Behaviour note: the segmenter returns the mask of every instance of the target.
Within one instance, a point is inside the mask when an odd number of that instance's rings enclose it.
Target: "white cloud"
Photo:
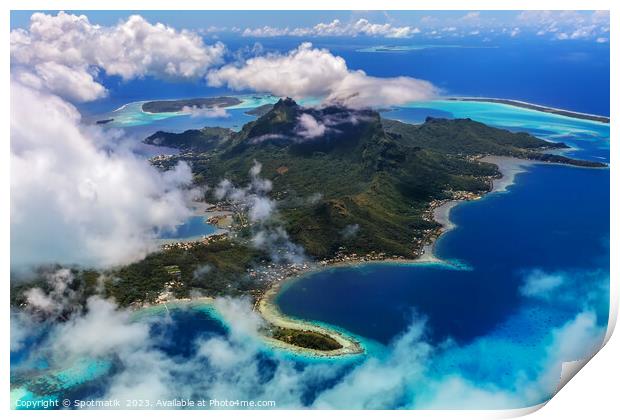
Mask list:
[[[597,27],[592,25],[580,27],[570,32],[562,32],[556,35],[555,39],[562,40],[579,40],[596,38],[596,43],[600,38],[595,36],[598,32]]]
[[[327,127],[323,124],[319,123],[311,114],[304,113],[299,116],[298,121],[297,134],[305,139],[310,139],[322,136],[325,134]]]
[[[201,278],[207,274],[211,272],[212,272],[213,268],[214,267],[209,264],[204,264],[199,266],[193,271],[192,275],[195,280]]]
[[[431,355],[432,347],[423,340],[426,324],[421,320],[413,320],[407,331],[390,346],[389,352],[385,358],[370,358],[360,365],[333,387],[322,393],[315,402],[314,406],[321,409],[341,407],[345,400],[348,409],[381,409],[401,404],[409,389],[408,384],[424,380],[424,364]]]
[[[564,283],[564,275],[559,273],[546,273],[540,270],[533,270],[524,278],[524,283],[520,289],[521,294],[530,297],[549,297],[551,293]]]
[[[255,161],[249,172],[251,182],[245,187],[235,187],[230,180],[225,179],[220,182],[214,191],[215,198],[231,202],[238,206],[247,213],[252,230],[251,244],[256,248],[268,252],[275,263],[291,263],[295,264],[303,262],[306,258],[303,247],[297,245],[292,242],[284,228],[278,224],[277,217],[276,201],[271,199],[267,194],[272,190],[272,181],[260,177],[262,166],[259,162]]]
[[[461,20],[466,21],[478,21],[480,18],[480,12],[467,12],[461,19]]]
[[[305,121],[306,128],[311,128],[315,135],[322,129],[319,127],[323,126],[325,130],[323,134],[330,131],[337,132],[339,131],[341,125],[356,125],[363,121],[371,121],[374,117],[363,111],[356,112],[352,110],[334,112],[333,110],[327,113],[320,112],[320,110],[313,115],[307,115],[316,121],[317,126],[310,120]],[[303,125],[298,124],[297,129],[304,129]]]
[[[247,211],[250,221],[254,222],[258,222],[266,220],[271,217],[272,213],[275,208],[275,203],[264,194],[271,190],[271,186],[270,181],[258,178],[258,175],[252,175],[252,181],[248,187],[244,188],[237,188],[227,179],[221,180],[214,192],[217,199],[222,199],[230,201],[241,206]]]
[[[343,58],[333,55],[326,49],[313,48],[311,43],[302,43],[299,47],[284,55],[274,54],[249,59],[241,67],[229,65],[210,72],[207,77],[210,84],[214,86],[226,86],[236,90],[251,89],[255,91],[268,92],[278,96],[289,96],[297,99],[311,97],[324,98],[326,102],[337,102],[352,107],[386,106],[427,99],[437,94],[436,88],[429,82],[408,77],[380,78],[368,76],[361,70],[350,70]]]
[[[256,312],[252,310],[252,306],[249,300],[245,299],[221,298],[216,300],[214,305],[218,312],[227,323],[234,326],[230,335],[239,340],[245,340],[248,338],[259,338],[258,329],[265,326],[265,322]]]
[[[246,37],[271,37],[284,36],[289,35],[289,28],[279,28],[268,26],[262,26],[264,27],[252,28],[247,28],[243,31],[242,35]]]
[[[236,188],[229,179],[222,180],[215,189],[214,194],[217,199],[230,201],[243,207],[247,212],[251,222],[263,222],[270,218],[275,208],[275,202],[266,195],[272,188],[271,181],[259,177],[262,167],[261,163],[255,161],[249,172],[251,180],[248,186],[244,188]]]
[[[45,89],[48,91],[63,97],[71,101],[79,102],[92,101],[105,96],[107,93],[105,88],[100,83],[96,82],[92,73],[83,69],[78,69],[54,62],[45,62],[35,65],[30,71],[26,68],[21,68],[14,70],[15,77],[24,84],[39,90]]]
[[[354,108],[389,106],[430,99],[438,93],[436,88],[429,82],[408,77],[379,78],[368,76],[363,71],[355,71],[349,73],[336,87],[327,98],[328,102],[341,103]]]
[[[597,326],[594,314],[586,310],[565,324],[551,331],[549,335],[549,343],[538,358],[530,361],[537,366],[533,377],[525,372],[509,372],[515,377],[514,382],[503,386],[490,382],[468,380],[459,370],[439,375],[427,369],[443,351],[451,352],[458,351],[458,347],[443,349],[431,346],[424,341],[425,324],[419,320],[414,320],[407,331],[391,345],[386,356],[381,358],[370,358],[356,368],[333,387],[320,394],[315,403],[317,408],[343,407],[358,409],[395,407],[398,403],[403,408],[432,409],[501,409],[526,407],[545,401],[555,393],[559,382],[562,363],[588,357],[599,348],[605,329]],[[501,345],[491,341],[486,345]]]
[[[590,39],[595,40],[601,35],[607,32],[609,28],[609,11],[523,11],[517,16],[516,20],[519,24],[532,30],[537,34],[541,36],[547,34],[552,35],[553,39],[560,40],[569,40]]]
[[[548,272],[537,269],[532,269],[525,272],[522,284],[519,290],[523,296],[556,305],[581,305],[586,308],[596,308],[606,304],[609,294],[609,274],[603,270],[588,270],[584,271],[578,270]]]
[[[522,396],[500,388],[492,386],[480,387],[457,374],[438,379],[432,380],[427,382],[427,389],[422,392],[417,402],[416,408],[428,410],[439,409],[447,410],[452,409],[470,410],[473,409],[496,409],[519,408],[527,407],[528,403],[523,400]]]
[[[585,310],[579,313],[571,320],[560,327],[553,330],[551,336],[551,342],[548,347],[548,362],[557,364],[563,362],[568,362],[583,359],[589,357],[599,348],[605,333],[605,329],[597,324],[597,319],[595,313],[589,310]]]
[[[277,263],[283,263],[300,264],[307,260],[303,247],[292,242],[284,228],[280,226],[269,226],[256,230],[252,238],[252,245],[257,248],[268,251],[272,260]]]
[[[70,360],[82,357],[96,357],[109,356],[120,351],[132,351],[141,347],[148,338],[149,334],[149,325],[131,322],[131,311],[119,310],[116,305],[99,297],[90,297],[87,303],[87,311],[83,317],[75,317],[64,323],[58,325],[52,345],[55,353]]]
[[[186,164],[162,174],[116,143],[112,133],[81,125],[78,110],[47,90],[73,100],[91,100],[105,94],[105,89],[95,81],[98,67],[111,74],[132,78],[150,74],[160,77],[189,76],[203,72],[189,50],[184,52],[188,65],[174,59],[175,51],[147,57],[149,49],[158,47],[157,41],[145,48],[143,39],[129,40],[114,53],[102,43],[103,52],[83,51],[75,46],[106,37],[98,34],[122,28],[130,33],[164,39],[174,34],[181,52],[190,34],[174,31],[162,25],[151,25],[138,18],[107,29],[90,24],[86,18],[62,14],[56,17],[38,14],[28,32],[17,30],[11,33],[12,51],[17,67],[11,87],[11,264],[54,262],[106,265],[129,262],[154,249],[154,230],[176,225],[188,215],[186,186],[192,177]],[[49,348],[58,364],[84,356],[117,358],[122,367],[112,376],[106,397],[171,398],[181,395],[218,398],[277,399],[279,407],[300,406],[309,383],[334,376],[338,368],[317,364],[298,369],[290,361],[276,358],[273,377],[261,376],[260,347],[256,337],[262,323],[246,301],[217,300],[216,307],[231,327],[226,336],[197,341],[195,354],[188,361],[171,357],[156,349],[157,339],[150,335],[148,322],[136,320],[110,302],[96,297],[89,299],[86,313],[57,326]],[[596,349],[604,332],[591,311],[585,311],[552,332],[539,377],[520,382],[508,391],[489,384],[474,384],[459,375],[435,378],[424,369],[436,350],[424,341],[424,324],[416,320],[407,332],[389,347],[385,359],[369,358],[316,398],[315,406],[388,407],[398,402],[406,406],[477,408],[520,406],[553,393],[562,361],[586,357]],[[225,72],[213,76],[218,83],[260,90],[291,89],[301,97],[317,95],[353,106],[381,105],[406,102],[435,91],[431,84],[408,78],[379,79],[348,69],[343,59],[305,44],[285,55],[273,55],[249,60],[243,68],[225,67]],[[267,195],[272,183],[260,177],[261,167],[257,162],[250,170],[251,186],[236,189],[229,181],[219,185],[221,196],[247,203],[251,220],[260,224],[270,220],[276,205]],[[30,304],[42,311],[53,312],[73,304],[70,272],[62,270],[50,277],[51,293],[34,288],[26,295]],[[261,226],[252,239],[257,246],[276,248],[289,260],[302,254],[280,226]],[[563,282],[545,273],[526,279],[525,294],[545,294],[560,286]],[[12,318],[12,350],[21,347],[29,321]],[[314,134],[328,123],[313,118],[315,124],[306,120],[306,132]],[[92,58],[98,55],[116,58],[105,65]],[[410,394],[421,389],[427,392],[414,402]],[[42,47],[49,37],[49,51]],[[135,57],[128,45],[136,47]],[[14,52],[14,44],[23,46]]]
[[[45,274],[46,283],[50,289],[48,293],[37,287],[27,290],[24,294],[29,309],[37,312],[41,312],[52,319],[58,316],[64,311],[73,310],[79,306],[76,300],[77,296],[76,293],[71,286],[74,280],[74,276],[70,270],[65,268],[57,271]]]
[[[340,57],[334,56],[326,50],[313,48],[311,43],[303,43],[297,48],[284,55],[274,54],[248,59],[242,67],[225,66],[208,74],[209,83],[216,86],[228,85],[232,89],[238,90],[250,88],[257,91],[266,90],[274,93],[279,96],[290,96],[296,98],[312,96],[323,96],[329,93],[349,72],[345,61]]]
[[[251,200],[249,215],[250,220],[255,222],[260,221],[266,220],[270,217],[273,212],[275,207],[275,203],[271,200],[265,197],[253,196]]]
[[[195,106],[184,106],[181,111],[183,113],[188,114],[193,118],[226,118],[230,117],[230,115],[225,108],[219,107],[199,107]]]
[[[475,35],[481,35],[483,40],[489,37],[493,39],[497,36],[505,35],[515,37],[519,35],[532,35],[545,36],[550,39],[558,39],[553,35],[560,32],[567,35],[561,39],[586,39],[594,41],[597,36],[602,36],[609,31],[609,11],[529,11],[517,12],[501,16],[486,15],[476,11],[464,13],[460,16],[425,16],[420,18],[418,22],[426,37],[437,39],[441,37],[463,37]],[[517,27],[520,31],[514,31]]]
[[[17,82],[11,82],[11,263],[13,268],[33,264],[54,263],[105,266],[130,262],[140,258],[157,248],[156,230],[169,229],[181,223],[190,213],[187,203],[191,194],[186,188],[191,181],[191,169],[183,162],[172,170],[161,173],[127,148],[110,132],[104,132],[101,128],[83,126],[80,122],[80,114],[73,106],[56,96],[36,91]]]
[[[26,312],[19,310],[15,310],[11,307],[10,320],[10,352],[17,352],[23,349],[26,345],[28,340],[37,330],[38,325]]]
[[[174,369],[178,367],[175,361],[156,348],[159,339],[150,333],[152,319],[136,320],[132,311],[120,309],[112,302],[96,297],[88,299],[85,315],[75,315],[66,322],[56,325],[51,335],[52,339],[47,343],[43,350],[49,353],[49,360],[56,366],[68,367],[80,360],[113,360],[120,370],[112,375],[106,389],[107,398],[116,398],[121,399],[129,397],[138,399],[179,398],[178,390],[169,385],[174,383]]]
[[[388,23],[384,24],[374,24],[365,19],[360,19],[354,23],[348,31],[357,34],[371,36],[383,36],[389,38],[405,38],[413,36],[416,33],[421,31],[417,28],[413,28],[408,26],[400,27],[395,27]]]
[[[360,225],[358,224],[349,224],[343,228],[341,232],[344,239],[349,239],[353,237],[356,236],[360,229]]]
[[[13,73],[26,71],[31,81],[47,88],[52,92],[74,101],[88,101],[102,97],[106,92],[104,87],[94,79],[98,69],[104,70],[109,75],[119,76],[126,80],[147,75],[162,78],[194,78],[202,76],[208,68],[221,62],[225,49],[224,44],[205,45],[201,37],[193,32],[183,30],[179,31],[160,23],[152,24],[136,14],[114,26],[106,27],[90,23],[87,17],[61,12],[54,16],[42,13],[33,13],[28,30],[14,29],[10,34],[11,64],[20,68]]]
[[[546,393],[553,395],[557,391],[561,376],[563,363],[587,359],[594,355],[601,347],[605,333],[605,328],[598,325],[595,313],[590,310],[585,309],[563,325],[551,331],[545,357],[541,362],[542,368],[531,393]],[[563,381],[571,378],[562,378]]]
[[[247,299],[217,299],[214,305],[218,313],[228,326],[226,334],[196,339],[192,344],[189,357],[177,357],[166,354],[157,347],[167,339],[152,332],[151,326],[160,322],[164,328],[167,321],[157,317],[134,317],[132,313],[118,308],[113,303],[95,297],[90,299],[84,314],[75,313],[66,323],[54,325],[47,340],[37,344],[33,352],[38,357],[45,357],[54,368],[70,368],[78,360],[96,357],[114,361],[115,368],[104,383],[104,399],[115,398],[123,400],[130,398],[155,400],[176,398],[234,400],[276,400],[278,408],[298,408],[303,406],[302,397],[309,384],[334,377],[341,370],[337,367],[317,364],[298,369],[295,362],[275,352],[269,357],[274,361],[270,373],[266,376],[264,345],[259,337],[259,330],[264,324]],[[13,317],[12,324],[30,325],[32,321]]]
[[[250,37],[277,37],[281,36],[302,37],[350,37],[363,36],[389,38],[410,38],[421,32],[435,39],[442,37],[438,33],[443,32],[446,36],[459,37],[470,35],[502,33],[514,37],[522,33],[529,33],[542,35],[563,32],[568,35],[564,39],[591,39],[609,32],[609,11],[526,11],[502,18],[493,17],[489,15],[483,16],[477,11],[471,11],[459,17],[448,17],[426,16],[420,18],[419,23],[423,30],[413,25],[397,26],[391,23],[380,24],[371,22],[363,18],[347,23],[335,19],[329,22],[323,22],[307,27],[279,27],[267,26],[245,29],[242,35]],[[521,31],[514,31],[517,26]]]
[[[393,38],[408,38],[419,33],[421,29],[409,26],[394,26],[389,23],[382,24],[372,23],[361,17],[359,20],[348,24],[336,19],[328,23],[319,23],[312,27],[302,27],[290,29],[288,27],[280,28],[270,26],[266,26],[255,28],[246,28],[243,32],[243,36],[254,37],[302,36],[308,37],[311,36],[319,37],[328,36],[352,36],[350,37],[363,36]]]

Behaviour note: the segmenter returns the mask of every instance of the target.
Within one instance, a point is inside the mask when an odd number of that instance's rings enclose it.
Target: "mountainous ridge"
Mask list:
[[[262,175],[273,182],[272,197],[276,198],[280,217],[292,240],[303,246],[311,257],[326,258],[343,248],[356,253],[378,252],[412,258],[418,254],[430,231],[439,228],[427,215],[431,201],[451,199],[457,192],[478,196],[490,190],[492,179],[501,176],[494,165],[477,161],[478,157],[490,154],[592,166],[598,164],[575,160],[547,152],[567,148],[565,144],[548,142],[525,133],[514,133],[467,119],[448,119],[428,118],[423,124],[413,125],[384,119],[374,110],[354,110],[334,105],[321,108],[304,108],[288,98],[279,100],[268,112],[246,125],[237,133],[227,133],[218,141],[206,134],[202,154],[189,159],[197,179],[208,185],[215,185],[224,178],[241,186],[249,181],[248,173],[255,161],[262,164]],[[318,134],[310,137],[304,130],[304,123],[309,121]],[[356,234],[345,238],[342,233],[349,226],[358,226]],[[304,197],[321,196],[313,202],[300,205]],[[193,131],[187,135],[198,141]]]
[[[164,171],[182,160],[190,163],[197,186],[208,186],[205,198],[208,202],[218,203],[214,188],[224,179],[241,188],[252,181],[251,169],[260,163],[260,178],[271,183],[268,199],[273,201],[277,210],[272,225],[281,227],[290,242],[300,247],[310,261],[333,261],[345,256],[376,259],[389,258],[416,259],[424,248],[440,231],[442,226],[433,219],[433,209],[444,200],[477,198],[490,190],[493,180],[500,176],[496,165],[479,161],[480,157],[491,154],[598,167],[603,164],[572,159],[551,152],[567,147],[561,143],[550,143],[525,133],[513,133],[466,119],[453,120],[429,118],[423,124],[413,125],[383,118],[373,110],[352,110],[337,106],[321,108],[304,108],[285,98],[258,119],[247,124],[238,132],[226,128],[210,127],[178,133],[158,132],[146,139],[147,143],[179,148],[180,154],[161,156],[151,161]],[[187,297],[196,292],[210,296],[259,295],[270,284],[248,274],[263,269],[273,258],[270,250],[257,247],[252,243],[253,227],[234,223],[232,235],[194,244],[190,247],[172,247],[150,254],[144,260],[106,272],[105,294],[114,298],[123,306],[156,301],[162,292],[170,292],[176,297]],[[98,272],[77,270],[80,277],[86,276],[89,291]],[[11,296],[15,305],[23,304],[24,295],[18,289]],[[206,265],[210,267],[198,277],[193,272]],[[171,280],[175,286],[168,290]],[[248,217],[235,217],[237,221]]]

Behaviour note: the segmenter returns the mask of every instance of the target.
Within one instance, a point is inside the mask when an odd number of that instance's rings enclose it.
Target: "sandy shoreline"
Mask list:
[[[324,351],[302,348],[273,338],[261,333],[260,338],[273,347],[315,357],[333,357],[359,354],[363,353],[363,349],[357,340],[337,331],[307,322],[284,317],[270,299],[262,301],[262,306],[258,311],[266,322],[270,325],[278,327],[309,331],[326,335],[338,342],[342,347],[336,350]],[[172,299],[158,303],[146,303],[133,308],[134,312],[137,316],[144,316],[155,313],[168,312],[172,309],[186,308],[199,305],[213,305],[216,299],[212,297],[198,297],[196,298],[188,298]],[[280,287],[268,289],[275,299]]]
[[[255,308],[269,324],[278,327],[299,330],[310,331],[325,335],[336,341],[342,347],[335,350],[323,351],[299,347],[270,337],[265,337],[269,343],[273,346],[316,357],[330,357],[359,354],[365,351],[357,340],[338,331],[331,329],[309,322],[288,317],[282,314],[275,303],[275,299],[281,288],[284,283],[298,277],[293,277],[284,281],[277,283],[267,290],[256,304]]]
[[[493,179],[492,184],[491,192],[505,192],[509,186],[514,184],[516,175],[527,171],[529,167],[538,163],[545,163],[518,158],[490,155],[480,159],[481,162],[491,163],[497,165],[499,171],[502,175],[502,177],[497,179]]]

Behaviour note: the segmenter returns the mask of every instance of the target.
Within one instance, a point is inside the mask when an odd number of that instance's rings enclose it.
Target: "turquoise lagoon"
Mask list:
[[[218,231],[217,227],[211,224],[207,223],[205,216],[192,216],[184,223],[171,230],[164,231],[159,234],[159,238],[163,240],[175,240],[179,239],[184,240],[197,239],[201,239],[206,236],[212,235]]]

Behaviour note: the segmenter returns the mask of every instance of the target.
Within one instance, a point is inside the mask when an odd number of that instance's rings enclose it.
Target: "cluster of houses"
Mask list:
[[[190,250],[195,247],[202,244],[202,245],[209,244],[214,242],[219,241],[227,237],[227,233],[222,233],[220,234],[215,234],[203,237],[202,239],[194,241],[187,241],[169,242],[162,244],[161,249],[165,251],[168,250],[175,249]]]

